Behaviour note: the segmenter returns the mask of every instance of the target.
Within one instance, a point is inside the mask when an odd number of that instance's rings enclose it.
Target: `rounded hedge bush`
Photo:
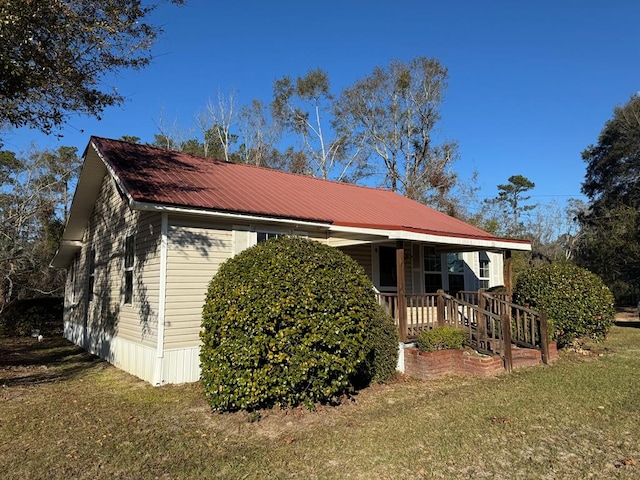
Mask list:
[[[518,275],[514,289],[514,302],[521,305],[528,305],[533,309],[546,311],[549,322],[549,328],[553,338],[562,346],[570,343],[577,338],[589,337],[595,340],[603,340],[615,318],[614,299],[609,289],[598,276],[583,268],[567,263],[555,263],[532,267]]]
[[[201,360],[201,379],[208,401],[214,410],[225,411],[305,404],[310,407],[317,402],[327,402],[368,384],[373,380],[383,381],[394,374],[397,360],[397,334],[393,321],[380,310],[373,295],[372,286],[363,269],[351,258],[334,248],[299,237],[280,237],[257,245],[224,262],[210,283],[203,309]]]
[[[384,383],[395,377],[398,358],[398,330],[392,317],[389,316],[380,306],[376,304],[376,308],[371,320],[366,343],[369,349],[366,362],[363,376],[355,386],[362,387],[367,385],[372,381],[378,383]]]

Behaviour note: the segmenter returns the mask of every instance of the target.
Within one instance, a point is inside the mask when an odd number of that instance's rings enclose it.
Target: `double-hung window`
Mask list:
[[[87,289],[88,298],[89,303],[93,301],[94,289],[95,282],[96,260],[96,252],[95,248],[92,248],[89,253],[88,266],[88,291]]]
[[[480,258],[479,263],[479,276],[478,274],[479,282],[479,288],[484,289],[489,288],[490,274],[489,264],[489,260]]]
[[[69,274],[69,287],[68,298],[71,304],[75,303],[76,286],[76,282],[78,262],[78,257],[77,253],[74,257],[70,267]]]
[[[132,305],[133,297],[133,274],[135,259],[135,235],[130,235],[125,238],[124,265],[124,304]]]
[[[442,289],[442,269],[441,254],[436,252],[435,247],[424,246],[424,264],[425,286],[425,293],[432,293],[436,292],[440,289]]]
[[[449,286],[449,293],[453,295],[460,291],[464,290],[465,287],[464,282],[464,262],[460,253],[447,253],[447,262]]]

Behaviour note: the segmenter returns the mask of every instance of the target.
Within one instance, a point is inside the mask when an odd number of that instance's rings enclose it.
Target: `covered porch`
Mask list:
[[[435,293],[414,294],[376,293],[379,303],[396,321],[400,342],[404,344],[412,343],[422,332],[440,326],[451,326],[464,330],[467,335],[467,344],[480,353],[491,355],[499,355],[503,360],[505,369],[510,372],[514,364],[514,348],[539,350],[543,364],[548,363],[550,358],[548,323],[545,312],[540,312],[512,303],[508,294],[493,294],[483,290],[473,291],[461,291],[455,296],[447,294],[442,289]]]
[[[333,239],[334,245],[353,257],[363,266],[373,281],[379,303],[395,319],[401,344],[410,345],[422,331],[445,325],[461,328],[467,332],[467,343],[478,352],[490,355],[500,355],[508,372],[513,366],[514,348],[539,350],[544,363],[549,359],[548,330],[545,312],[538,312],[511,302],[513,286],[512,250],[530,250],[530,243],[521,240],[426,235],[412,232],[408,239],[405,231],[388,232],[385,236],[377,235],[362,236],[355,233],[348,238]],[[502,285],[501,293],[491,293],[488,288]]]

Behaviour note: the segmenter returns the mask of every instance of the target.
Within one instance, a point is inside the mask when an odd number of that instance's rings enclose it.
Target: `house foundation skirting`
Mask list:
[[[405,363],[404,352],[405,348],[409,348],[408,347],[404,342],[399,342],[398,356],[398,360],[396,368],[396,370],[402,373],[406,372],[405,371]],[[415,344],[411,344],[412,347]]]
[[[150,383],[155,384],[156,370],[159,366],[156,349],[101,332],[94,332],[80,325],[65,320],[64,325],[64,337],[68,340],[121,369]]]
[[[165,350],[162,360],[162,377],[159,384],[176,383],[186,383],[198,381],[200,378],[200,346],[194,346],[178,349],[173,349]]]
[[[185,383],[198,381],[200,377],[200,347],[197,346],[165,350],[162,356],[158,356],[156,349],[115,336],[111,336],[102,332],[96,333],[79,325],[65,320],[64,327],[64,337],[68,340],[121,369],[154,385]]]

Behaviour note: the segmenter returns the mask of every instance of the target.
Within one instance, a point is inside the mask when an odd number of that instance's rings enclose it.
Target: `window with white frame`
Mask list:
[[[442,288],[442,267],[441,254],[436,252],[435,247],[424,246],[424,267],[425,289],[425,293],[432,293],[436,292]]]
[[[490,278],[490,268],[489,260],[487,259],[480,258],[479,263],[479,272],[478,276],[479,280],[479,288],[484,289],[489,288]]]
[[[95,248],[92,248],[89,253],[88,266],[88,288],[87,292],[88,296],[87,298],[89,302],[93,301],[96,267],[96,252]]]
[[[76,283],[78,257],[77,253],[74,257],[70,267],[69,274],[69,300],[72,304],[75,303]]]
[[[262,231],[258,231],[256,232],[257,236],[257,243],[265,242],[266,241],[273,238],[277,238],[286,235],[282,233],[270,232]]]
[[[124,304],[131,305],[133,298],[133,274],[135,258],[135,235],[130,235],[125,238],[124,259]]]
[[[460,253],[447,253],[447,263],[449,286],[449,293],[452,295],[465,289],[464,281],[464,262]]]

